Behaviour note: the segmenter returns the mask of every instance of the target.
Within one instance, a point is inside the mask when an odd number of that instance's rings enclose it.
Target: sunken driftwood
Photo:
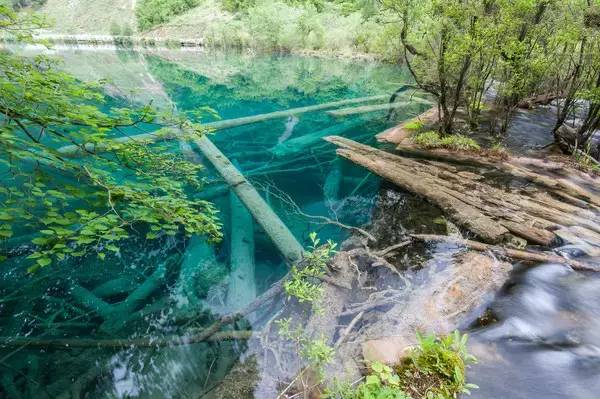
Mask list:
[[[332,116],[339,117],[348,116],[367,113],[383,111],[388,111],[406,107],[411,105],[411,102],[395,102],[393,103],[389,103],[360,106],[359,107],[345,108],[337,110],[327,111],[327,114]]]
[[[241,309],[244,305],[252,302],[256,297],[255,268],[255,258],[254,223],[251,215],[235,194],[230,192],[231,223],[230,246],[230,262],[231,274],[229,278],[229,284],[227,296],[227,304],[230,309]]]
[[[302,246],[297,240],[286,226],[261,196],[254,187],[232,163],[205,135],[194,140],[195,144],[231,188],[253,216],[255,220],[264,230],[287,261],[292,263],[300,259],[304,250]]]
[[[512,190],[486,183],[480,174],[462,171],[449,164],[435,161],[410,159],[392,154],[340,137],[328,137],[326,140],[338,146],[338,154],[362,166],[407,190],[426,199],[441,208],[453,222],[472,232],[488,243],[497,244],[510,240],[515,236],[525,239],[528,243],[551,246],[560,240],[553,231],[563,228],[584,228],[583,232],[591,236],[600,232],[600,217],[594,204],[585,201],[594,195],[590,193],[585,197],[579,193],[578,202],[568,203],[558,199],[552,194],[565,188],[571,188],[570,193],[564,195],[577,194],[577,190],[565,182],[554,185],[555,190],[549,193],[545,190]],[[539,179],[545,187],[550,185],[547,178],[540,174]],[[533,172],[528,171],[526,175],[532,179]],[[519,173],[526,173],[519,169]]]
[[[322,104],[297,108],[257,115],[213,122],[203,124],[203,127],[210,131],[215,131],[252,124],[274,119],[278,119],[300,114],[325,110],[343,106],[384,100],[388,99],[390,95],[375,95],[377,96],[364,97],[344,100]],[[154,142],[165,141],[185,137],[185,136],[179,129],[173,129],[170,133],[160,132],[162,133],[152,132],[138,135],[119,138],[113,141],[117,143],[124,143],[133,140],[144,142]],[[80,145],[70,145],[59,148],[58,152],[63,156],[75,157],[84,156],[88,153],[101,152],[107,148],[96,146],[93,142]]]

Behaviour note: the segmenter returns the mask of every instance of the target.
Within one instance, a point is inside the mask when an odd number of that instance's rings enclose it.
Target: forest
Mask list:
[[[0,0],[0,398],[205,398],[449,399],[461,397],[596,398],[599,391],[600,257],[600,0],[101,0]]]

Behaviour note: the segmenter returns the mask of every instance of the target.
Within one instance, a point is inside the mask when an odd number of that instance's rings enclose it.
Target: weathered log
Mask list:
[[[430,235],[420,235],[414,234],[409,236],[417,240],[428,242],[439,242],[455,244],[461,246],[474,250],[484,252],[490,252],[501,257],[505,257],[528,262],[545,263],[556,263],[565,264],[576,270],[587,271],[599,271],[600,269],[591,265],[557,255],[523,250],[519,250],[498,246],[491,245],[471,240],[458,239],[450,236]]]
[[[452,221],[468,229],[486,241],[493,243],[502,242],[508,238],[509,231],[490,218],[483,214],[474,207],[445,194],[439,191],[436,186],[424,183],[418,179],[411,173],[389,163],[386,159],[394,156],[385,152],[339,137],[327,137],[326,140],[340,147],[337,152],[341,156],[365,167],[371,171],[417,195],[421,196],[438,206],[445,212]]]
[[[211,131],[221,130],[265,121],[273,119],[283,118],[304,113],[314,112],[343,106],[387,99],[389,95],[378,95],[376,96],[364,97],[344,100],[322,104],[279,111],[264,114],[219,121],[203,124],[203,127]],[[123,143],[134,140],[145,142],[156,142],[176,139],[187,136],[177,129],[171,131],[167,132],[154,132],[114,139],[114,143]],[[93,144],[94,143],[87,143],[80,146],[76,145],[70,145],[62,147],[57,150],[61,156],[76,157],[98,152],[105,151],[106,147]]]
[[[341,117],[354,115],[374,112],[394,110],[400,108],[404,108],[408,106],[412,105],[419,102],[410,102],[402,101],[404,102],[384,103],[385,104],[366,105],[357,107],[338,109],[340,110],[327,111],[326,114],[336,117]]]
[[[549,176],[532,171],[525,167],[524,161],[517,158],[512,158],[508,160],[497,159],[491,158],[487,159],[477,155],[463,153],[453,152],[446,150],[425,151],[412,146],[403,145],[399,145],[396,149],[397,154],[408,157],[414,158],[435,160],[452,164],[481,167],[485,167],[498,169],[519,178],[525,179],[545,187],[555,190],[557,195],[564,196],[565,193],[576,198],[582,198],[587,202],[600,207],[600,197],[594,193],[575,183],[558,176]]]
[[[353,119],[351,121],[331,126],[325,129],[288,140],[275,146],[271,149],[271,153],[278,159],[286,158],[293,154],[305,152],[305,150],[314,146],[322,142],[322,139],[328,136],[341,134],[352,130],[364,124],[364,120],[360,119]]]
[[[269,236],[287,261],[291,263],[300,259],[304,250],[302,246],[292,234],[282,221],[268,205],[252,185],[212,142],[205,135],[193,141],[197,146],[241,200],[253,216],[255,220],[264,230]]]
[[[217,266],[217,261],[214,246],[209,243],[205,237],[194,235],[188,241],[186,249],[180,269],[178,280],[175,287],[175,292],[180,306],[193,311],[197,311],[202,307],[201,300],[198,295],[198,288],[203,278],[203,274],[208,270]]]
[[[407,120],[399,125],[386,130],[383,132],[376,135],[377,140],[381,142],[385,142],[399,144],[416,131],[406,127],[419,123],[425,125],[427,125],[436,122],[439,118],[438,112],[435,106],[414,118]]]
[[[118,277],[118,278],[108,281],[100,285],[93,289],[92,293],[98,297],[103,298],[109,298],[114,296],[132,292],[138,285],[133,279],[124,277]]]
[[[224,331],[220,332],[216,332],[208,336],[203,333],[189,336],[181,336],[158,338],[118,339],[96,339],[74,338],[43,338],[21,337],[0,337],[0,347],[15,347],[24,346],[32,348],[57,349],[63,349],[68,350],[82,348],[151,348],[171,347],[190,345],[205,342],[215,342],[233,340],[246,340],[252,338],[252,331]]]
[[[339,200],[339,196],[343,175],[342,167],[344,167],[340,159],[335,161],[326,177],[323,189],[325,199],[330,205],[334,203]]]
[[[230,192],[231,224],[230,247],[230,264],[231,270],[227,298],[228,309],[238,310],[250,303],[256,298],[254,239],[254,226],[252,217],[248,211],[238,198],[235,193]]]

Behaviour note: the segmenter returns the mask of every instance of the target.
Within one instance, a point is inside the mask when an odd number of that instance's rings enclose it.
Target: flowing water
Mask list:
[[[173,142],[168,149],[173,152],[184,151],[192,158],[205,164],[206,193],[218,207],[226,238],[212,250],[199,239],[185,240],[180,237],[151,241],[134,236],[118,255],[100,263],[94,256],[77,262],[66,261],[31,276],[25,275],[25,257],[13,257],[0,268],[0,336],[83,339],[155,339],[180,336],[182,345],[115,348],[42,349],[25,345],[0,349],[0,398],[198,398],[217,384],[246,350],[244,342],[209,342],[186,345],[184,340],[234,308],[227,300],[231,251],[231,230],[241,222],[232,216],[232,202],[219,177],[190,144]],[[81,49],[54,49],[53,54],[64,61],[63,67],[83,80],[106,78],[111,82],[109,92],[113,104],[148,103],[190,114],[204,110],[201,120],[209,122],[218,118],[204,107],[211,107],[223,120],[351,98],[391,93],[410,78],[405,70],[393,66],[290,56],[252,56],[243,54],[172,51],[137,52]],[[548,265],[520,272],[491,307],[489,323],[473,328],[472,349],[482,361],[470,371],[470,378],[481,387],[473,396],[477,398],[600,398],[600,279]],[[402,109],[389,120],[385,111],[337,118],[320,111],[218,131],[210,139],[243,171],[300,242],[306,245],[308,234],[314,231],[322,238],[343,242],[349,232],[310,216],[324,216],[351,225],[366,225],[376,204],[381,181],[363,170],[336,158],[334,148],[319,138],[332,133],[372,144],[374,135],[427,107],[416,103]],[[118,304],[147,280],[161,264],[167,268],[159,286],[119,320],[94,313],[78,296],[74,287],[83,287],[109,304]],[[254,225],[255,294],[261,294],[288,271],[279,253],[264,232]],[[397,224],[416,229],[433,224],[440,212],[405,194],[394,190],[394,201],[400,203]],[[185,262],[205,264],[202,287],[197,287],[202,302],[192,309],[177,288],[179,272]],[[248,329],[247,322],[239,322],[235,329]],[[283,156],[273,155],[288,142]],[[151,130],[153,126],[144,126],[139,132]],[[423,256],[437,256],[428,251]]]

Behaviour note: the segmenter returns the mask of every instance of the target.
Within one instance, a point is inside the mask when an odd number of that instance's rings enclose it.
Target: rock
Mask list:
[[[405,356],[408,348],[415,344],[416,333],[446,335],[457,329],[474,321],[484,310],[508,279],[512,266],[509,264],[479,253],[468,252],[456,256],[452,264],[442,271],[436,274],[425,284],[414,289],[407,302],[396,305],[378,320],[367,327],[360,334],[368,340],[362,346],[362,354],[366,361],[377,361],[388,364],[397,362]],[[394,334],[389,336],[383,335],[385,333]]]
[[[394,336],[381,339],[365,341],[362,345],[362,352],[363,360],[368,364],[378,362],[390,365],[398,364],[403,357],[407,354],[409,349],[416,343],[416,339],[409,340],[405,337],[401,336]]]

